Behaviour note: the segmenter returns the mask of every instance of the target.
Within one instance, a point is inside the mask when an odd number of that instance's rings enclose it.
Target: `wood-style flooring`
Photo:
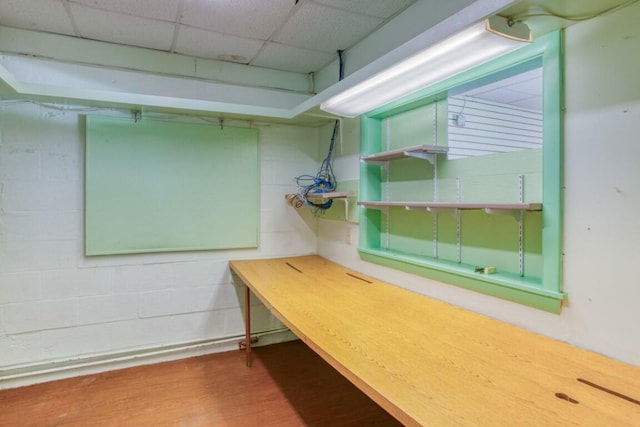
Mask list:
[[[400,424],[300,341],[254,348],[252,368],[245,367],[245,353],[238,351],[221,353],[73,378],[19,388],[0,391],[0,426],[261,426],[395,426]]]

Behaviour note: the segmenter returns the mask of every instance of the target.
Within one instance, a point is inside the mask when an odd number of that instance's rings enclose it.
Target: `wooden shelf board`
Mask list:
[[[351,196],[352,196],[352,194],[348,192],[328,192],[324,193],[308,193],[306,197],[311,198],[328,199],[345,198]]]
[[[407,153],[422,154],[439,154],[448,152],[448,147],[435,145],[418,145],[414,146],[393,150],[372,154],[361,157],[361,160],[365,161],[379,161],[390,160],[413,157]]]
[[[397,207],[416,208],[455,209],[464,209],[468,210],[475,209],[491,209],[514,210],[537,211],[542,210],[542,203],[478,203],[456,202],[415,202],[393,201],[359,201],[358,205],[371,208]]]

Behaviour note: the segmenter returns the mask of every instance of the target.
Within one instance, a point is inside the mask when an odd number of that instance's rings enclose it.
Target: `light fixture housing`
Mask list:
[[[532,41],[531,33],[527,25],[521,22],[512,22],[500,16],[495,16],[476,24],[400,62],[322,103],[320,108],[325,111],[345,117],[355,117],[370,111],[466,70],[521,47],[524,43]]]

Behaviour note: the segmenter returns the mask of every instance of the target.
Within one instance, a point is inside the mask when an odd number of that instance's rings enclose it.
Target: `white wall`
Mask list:
[[[84,136],[77,111],[61,111],[27,103],[1,103],[0,122],[0,388],[9,386],[6,376],[40,368],[53,368],[70,359],[98,356],[108,359],[130,351],[139,355],[150,349],[238,335],[244,330],[241,287],[233,283],[228,268],[228,259],[306,254],[316,252],[315,219],[302,217],[284,203],[284,194],[295,190],[294,176],[317,169],[317,129],[279,125],[260,124],[261,212],[259,249],[90,257],[83,256],[83,203]],[[254,310],[254,330],[273,329],[281,326],[265,311]],[[221,349],[214,346],[200,351],[213,351]],[[237,346],[236,339],[226,346]]]
[[[636,268],[640,258],[640,162],[640,85],[638,81],[640,74],[640,2],[619,11],[572,26],[566,30],[565,49],[565,87],[566,99],[565,148],[564,287],[569,296],[567,305],[559,316],[360,261],[356,252],[357,244],[346,244],[347,228],[353,233],[353,241],[357,242],[357,226],[322,219],[318,225],[318,254],[372,276],[609,356],[640,367],[640,340],[637,328],[640,323],[640,287]],[[357,171],[358,163],[351,162],[349,169]],[[350,172],[336,169],[337,176]],[[344,143],[357,144],[357,140],[353,139]]]

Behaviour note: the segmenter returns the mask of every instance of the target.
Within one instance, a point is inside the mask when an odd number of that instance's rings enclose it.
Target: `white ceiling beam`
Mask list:
[[[221,112],[283,118],[291,118],[293,109],[311,95],[286,91],[224,84],[200,79],[189,79],[152,74],[136,71],[104,68],[75,64],[67,64],[30,57],[1,55],[0,60],[0,77],[14,92],[22,97],[34,97],[87,105],[97,102],[103,105],[111,103],[120,106],[128,105],[180,109],[207,112]]]
[[[0,52],[19,55],[25,55],[71,63],[98,66],[114,69],[136,70],[156,74],[208,80],[235,85],[251,87],[277,89],[301,93],[311,93],[313,89],[308,74],[275,70],[216,60],[198,58],[177,54],[84,39],[61,35],[23,30],[0,26]]]

